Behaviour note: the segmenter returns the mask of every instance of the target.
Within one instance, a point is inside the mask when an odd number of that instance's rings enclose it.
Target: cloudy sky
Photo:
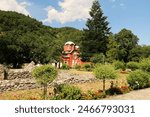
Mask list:
[[[46,25],[54,27],[56,27],[71,26],[76,28],[81,29],[85,28],[85,23],[87,18],[89,18],[89,13],[88,15],[93,0],[0,0],[0,10],[10,11],[14,11],[25,14],[37,19],[37,20],[41,21]],[[150,0],[100,0],[100,3],[102,7],[104,14],[104,15],[108,17],[109,25],[109,26],[113,28],[110,30],[114,33],[115,33],[119,32],[122,28],[126,28],[132,30],[134,34],[136,34],[140,39],[139,44],[143,44],[150,45]]]

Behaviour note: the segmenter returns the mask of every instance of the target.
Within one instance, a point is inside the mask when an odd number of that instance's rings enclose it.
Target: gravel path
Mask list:
[[[145,89],[133,91],[129,93],[122,95],[112,96],[108,98],[105,98],[105,100],[150,100],[150,88],[146,88],[148,89]]]

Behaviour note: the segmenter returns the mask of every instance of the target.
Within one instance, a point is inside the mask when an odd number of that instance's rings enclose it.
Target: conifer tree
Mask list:
[[[93,4],[89,13],[91,17],[91,18],[88,19],[86,23],[87,28],[82,30],[84,31],[84,32],[82,40],[82,55],[83,61],[89,61],[90,59],[94,54],[102,53],[106,54],[105,53],[107,50],[108,37],[110,32],[110,27],[108,26],[109,24],[107,20],[106,22],[107,17],[105,16],[103,16],[103,12],[99,3],[98,0],[95,0],[93,3]]]

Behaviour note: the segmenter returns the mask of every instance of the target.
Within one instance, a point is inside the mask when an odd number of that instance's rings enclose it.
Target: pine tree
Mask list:
[[[82,40],[82,55],[83,61],[89,61],[91,57],[95,54],[100,53],[104,53],[104,55],[107,50],[108,37],[110,32],[110,28],[108,27],[109,23],[106,21],[107,17],[105,16],[103,16],[103,12],[99,3],[98,0],[95,0],[93,3],[92,8],[91,6],[91,11],[89,13],[91,17],[91,18],[88,19],[86,23],[87,28],[82,30],[84,31],[84,32]]]

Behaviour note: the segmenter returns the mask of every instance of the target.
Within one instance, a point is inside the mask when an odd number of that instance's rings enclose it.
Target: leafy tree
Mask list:
[[[98,0],[95,0],[93,3],[91,10],[89,13],[91,17],[91,18],[88,19],[86,23],[87,28],[83,30],[82,47],[82,56],[83,60],[88,61],[89,61],[91,57],[95,54],[99,53],[103,53],[104,53],[104,55],[107,50],[107,46],[106,46],[108,42],[108,37],[110,29],[108,26],[109,23],[106,21],[107,17],[105,16],[103,16],[103,12],[99,3]]]
[[[139,40],[137,36],[133,34],[130,30],[124,29],[122,29],[119,33],[114,35],[114,36],[109,39],[111,39],[109,44],[111,44],[107,47],[109,47],[109,51],[107,52],[107,56],[117,60],[124,61],[125,63],[131,60],[132,59],[131,55],[132,57],[132,50],[137,47],[138,43],[138,39]]]
[[[48,65],[42,65],[44,66],[36,67],[32,72],[32,74],[35,79],[36,79],[37,83],[38,83],[44,87],[43,92],[44,99],[46,99],[47,95],[47,87],[48,83],[50,83],[56,78],[58,74],[56,69],[52,66]]]
[[[105,92],[105,83],[106,79],[115,79],[117,76],[113,67],[109,65],[97,65],[94,70],[94,75],[95,75],[97,79],[102,79],[103,81],[103,92]]]

